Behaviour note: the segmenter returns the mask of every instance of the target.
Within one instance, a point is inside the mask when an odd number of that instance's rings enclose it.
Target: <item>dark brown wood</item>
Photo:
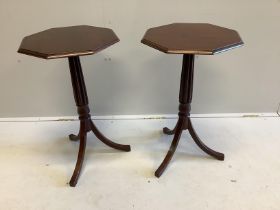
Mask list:
[[[82,167],[86,146],[86,142],[87,132],[91,131],[95,134],[98,139],[108,146],[118,150],[127,151],[127,152],[131,150],[129,145],[123,145],[113,142],[104,136],[97,128],[94,124],[91,119],[90,110],[88,106],[88,100],[87,93],[81,66],[80,61],[78,56],[74,57],[68,57],[72,84],[74,96],[79,116],[80,124],[80,128],[78,136],[73,134],[69,135],[69,140],[76,141],[80,139],[80,146],[76,166],[74,172],[70,181],[70,186],[74,187],[77,183]]]
[[[202,23],[176,23],[148,29],[143,38],[142,43],[161,51],[166,53],[181,54],[214,54],[237,47],[242,46],[243,42],[240,37],[238,33],[234,30],[210,24]]]
[[[168,135],[175,134],[172,143],[168,152],[162,163],[156,171],[154,175],[159,178],[167,167],[175,152],[183,130],[188,130],[196,144],[205,152],[210,155],[219,160],[224,160],[224,154],[215,151],[206,146],[199,138],[196,133],[191,123],[190,116],[191,104],[192,100],[193,84],[194,64],[194,60],[195,56],[190,54],[183,55],[183,60],[181,78],[179,98],[180,105],[179,106],[179,114],[178,112],[179,118],[177,124],[173,130],[167,128],[167,127],[163,128],[163,132]]]
[[[86,147],[87,133],[92,131],[98,139],[108,146],[123,151],[130,151],[130,146],[118,144],[105,137],[97,128],[92,121],[88,104],[88,98],[79,56],[93,54],[119,41],[119,39],[111,29],[88,26],[74,26],[70,27],[56,28],[46,30],[26,37],[23,39],[18,51],[20,53],[42,58],[48,59],[68,57],[70,71],[74,97],[80,122],[80,127],[78,135],[71,134],[68,138],[72,141],[76,141],[80,140],[80,144],[76,166],[70,181],[70,186],[76,186],[82,168]]]
[[[194,60],[195,54],[208,55],[219,53],[241,46],[244,44],[237,31],[215,25],[203,23],[175,23],[173,24],[165,25],[153,28],[147,30],[141,42],[162,52],[174,54],[183,54],[183,59],[179,98],[179,118],[174,128],[175,129],[163,128],[163,133],[170,135],[174,135],[173,141],[167,154],[163,161],[155,173],[155,176],[160,177],[168,165],[174,154],[181,136],[182,130],[188,130],[195,143],[205,152],[210,155],[219,160],[224,160],[224,154],[215,151],[206,146],[197,135],[191,123],[190,114],[193,89]]]
[[[21,44],[18,50],[19,53],[30,55],[46,59],[50,59],[66,57],[73,56],[79,56],[93,54],[104,49],[113,44],[119,41],[118,37],[115,34],[111,29],[84,25],[80,26],[75,26],[55,28],[50,29],[28,36],[23,39]]]

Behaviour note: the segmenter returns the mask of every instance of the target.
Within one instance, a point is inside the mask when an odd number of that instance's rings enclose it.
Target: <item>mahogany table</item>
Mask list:
[[[160,177],[169,163],[176,149],[183,130],[188,130],[194,141],[203,151],[219,160],[224,160],[224,154],[215,151],[206,146],[197,135],[192,125],[190,118],[190,114],[193,88],[194,60],[196,54],[201,55],[211,55],[223,52],[244,45],[240,37],[236,31],[210,24],[200,23],[175,23],[153,28],[147,30],[141,42],[149,46],[165,53],[174,54],[183,54],[183,59],[179,99],[179,118],[174,129],[163,128],[163,132],[168,135],[174,135],[173,141],[165,158],[155,173],[155,177]]]
[[[88,98],[80,61],[79,56],[94,54],[114,44],[120,40],[111,29],[89,26],[83,26],[75,26],[59,28],[53,28],[28,36],[23,39],[18,51],[20,53],[46,59],[68,58],[72,84],[74,96],[80,121],[80,127],[78,135],[73,134],[69,135],[70,140],[75,141],[80,140],[80,144],[76,166],[70,181],[70,186],[74,187],[77,183],[81,170],[84,158],[86,143],[87,133],[91,131],[95,134],[98,139],[110,147],[124,151],[130,151],[130,145],[123,145],[115,143],[107,138],[100,132],[92,121],[88,104]]]

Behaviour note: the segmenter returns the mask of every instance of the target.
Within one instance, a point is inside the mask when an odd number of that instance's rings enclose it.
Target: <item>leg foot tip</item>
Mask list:
[[[129,152],[131,151],[131,146],[129,145],[124,145],[124,151]]]
[[[78,141],[79,140],[79,136],[72,134],[69,135],[69,140],[72,141]]]
[[[163,133],[169,135],[173,135],[173,131],[166,127],[163,128]]]
[[[77,183],[77,181],[71,180],[69,183],[70,187],[75,187]]]
[[[162,173],[160,173],[157,171],[154,173],[155,177],[160,178],[160,177]]]
[[[221,153],[217,158],[218,160],[223,161],[224,161],[225,157],[225,155]]]

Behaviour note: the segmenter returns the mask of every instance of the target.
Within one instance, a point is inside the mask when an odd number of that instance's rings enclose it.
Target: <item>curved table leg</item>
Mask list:
[[[188,128],[190,135],[191,135],[195,142],[199,147],[200,148],[206,153],[215,158],[222,161],[223,159],[224,161],[224,154],[213,150],[205,145],[200,139],[196,133],[193,127],[190,118],[189,120],[189,128]]]
[[[82,168],[85,152],[86,144],[86,133],[82,133],[80,136],[80,143],[78,157],[76,164],[75,169],[71,178],[70,183],[69,183],[71,187],[75,187],[79,178],[80,173]]]
[[[155,172],[155,176],[159,178],[165,170],[167,167],[175,152],[183,130],[182,129],[182,122],[178,122],[178,124],[173,140],[168,152],[163,161],[159,167]]]
[[[127,152],[131,151],[130,145],[126,145],[118,144],[110,140],[103,135],[97,128],[92,121],[91,121],[90,125],[93,132],[99,140],[103,142],[104,144],[108,145],[108,146],[118,150],[126,151]]]

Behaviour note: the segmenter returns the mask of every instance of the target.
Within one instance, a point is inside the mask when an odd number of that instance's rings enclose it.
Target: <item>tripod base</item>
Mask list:
[[[78,156],[75,169],[71,178],[70,183],[69,181],[70,186],[75,187],[78,181],[80,173],[82,168],[85,152],[86,147],[87,133],[91,131],[93,132],[98,139],[108,146],[118,150],[129,152],[131,149],[129,145],[126,145],[118,144],[110,140],[103,135],[97,128],[94,124],[92,120],[89,118],[90,119],[86,119],[80,120],[80,130],[78,135],[70,134],[68,138],[72,141],[76,141],[80,140],[80,144],[79,149]]]
[[[173,141],[165,158],[155,173],[155,176],[159,178],[165,170],[167,167],[175,152],[183,130],[188,130],[190,134],[195,142],[199,147],[201,149],[206,153],[211,156],[219,160],[224,160],[224,154],[215,151],[205,145],[200,139],[197,135],[192,125],[190,118],[185,116],[181,117],[179,115],[179,119],[174,129],[172,130],[168,128],[167,127],[163,128],[163,133],[167,134],[168,135],[174,135]]]

